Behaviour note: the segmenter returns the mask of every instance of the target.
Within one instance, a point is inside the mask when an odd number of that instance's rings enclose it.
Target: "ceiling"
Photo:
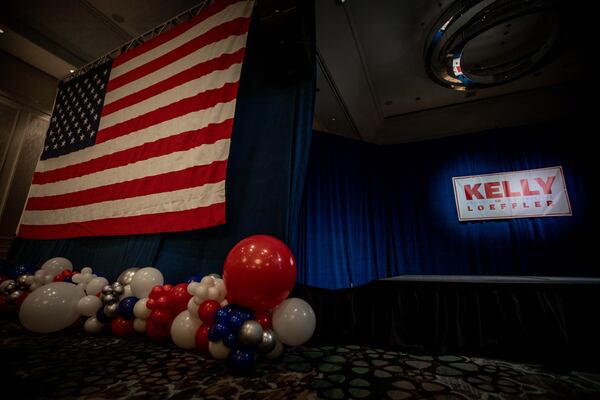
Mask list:
[[[528,76],[498,87],[465,92],[451,90],[434,83],[425,72],[423,61],[423,49],[431,28],[451,2],[436,0],[316,0],[316,15],[318,70],[315,127],[320,130],[375,143],[400,143],[551,118],[563,112],[564,97],[568,94],[568,83],[582,78],[584,65],[577,49],[567,46],[549,63]],[[27,0],[4,0],[0,6],[0,26],[6,32],[0,36],[0,49],[9,53],[59,79],[67,75],[70,69],[79,67],[111,51],[174,16],[196,5],[201,0]],[[517,23],[511,27],[489,32],[487,37],[471,46],[492,57],[496,55],[498,46],[514,49],[528,32],[526,27]],[[262,0],[276,13],[282,2]]]

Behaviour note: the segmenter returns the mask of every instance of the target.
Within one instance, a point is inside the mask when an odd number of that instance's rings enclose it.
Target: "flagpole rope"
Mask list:
[[[111,60],[123,53],[142,44],[168,30],[184,22],[188,22],[193,17],[198,15],[212,0],[201,0],[200,3],[190,8],[175,16],[124,44],[106,53],[92,61],[78,68],[61,79],[61,81],[66,82],[85,73],[110,59]]]

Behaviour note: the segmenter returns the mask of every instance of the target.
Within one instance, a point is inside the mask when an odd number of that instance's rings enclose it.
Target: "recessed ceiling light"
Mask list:
[[[70,73],[74,73],[75,71],[75,69],[70,69],[69,71]]]
[[[5,32],[1,27],[0,29],[0,34],[6,33]]]

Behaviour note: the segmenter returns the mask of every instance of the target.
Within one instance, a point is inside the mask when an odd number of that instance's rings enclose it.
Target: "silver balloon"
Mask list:
[[[257,351],[262,354],[267,354],[271,352],[275,348],[277,343],[277,339],[276,335],[273,330],[268,329],[264,329],[262,335],[262,340],[258,343],[257,347]]]
[[[105,295],[113,294],[113,289],[111,285],[105,285],[102,289],[102,294]]]
[[[112,284],[113,295],[120,296],[124,293],[124,288],[122,284],[118,282],[116,282]]]
[[[134,267],[125,270],[120,274],[117,280],[118,282],[124,286],[130,284],[135,274],[139,269],[140,268]]]
[[[3,289],[3,294],[7,295],[7,296],[19,289],[18,288],[17,283],[13,280],[9,280],[7,284],[6,283]]]
[[[263,330],[262,326],[256,321],[252,320],[249,320],[244,322],[240,328],[238,333],[239,343],[243,346],[254,346],[258,344],[262,340]]]
[[[14,303],[15,302],[23,295],[23,291],[19,290],[15,290],[7,296],[6,300],[10,303]]]
[[[23,290],[28,290],[30,286],[30,284],[29,275],[23,274],[25,275],[22,275],[18,276],[16,282],[19,287]]]
[[[111,294],[102,294],[100,298],[103,304],[110,304],[114,303],[118,301],[118,299],[115,295]]]
[[[112,318],[117,316],[118,314],[118,303],[111,303],[113,304],[108,304],[104,306],[104,313],[107,317]]]

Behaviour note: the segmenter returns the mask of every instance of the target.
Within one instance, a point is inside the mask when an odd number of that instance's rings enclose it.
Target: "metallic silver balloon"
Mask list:
[[[238,333],[239,343],[244,346],[254,346],[258,344],[262,340],[263,330],[262,326],[256,321],[252,320],[249,320],[244,322],[240,328]]]
[[[262,335],[262,340],[258,343],[257,347],[257,351],[262,354],[267,354],[271,352],[276,346],[277,342],[277,338],[275,332],[269,329],[264,329]]]
[[[111,303],[113,304],[108,304],[104,306],[104,313],[107,317],[112,318],[117,316],[118,314],[118,303]]]
[[[123,285],[118,282],[116,282],[112,284],[113,295],[120,296],[124,293],[124,289]]]
[[[5,295],[9,295],[14,292],[18,290],[18,287],[16,282],[12,280],[10,280],[8,284],[4,287],[4,291]]]
[[[102,294],[105,295],[113,294],[113,289],[111,285],[105,285],[102,289]]]
[[[7,296],[15,290],[17,290],[12,286],[16,287],[16,284],[14,280],[6,280],[1,283],[0,284],[0,293],[5,296]]]
[[[140,268],[134,267],[130,268],[128,268],[121,273],[118,278],[117,281],[118,282],[124,286],[130,284],[135,274],[139,269]]]
[[[30,286],[29,279],[29,275],[23,274],[25,275],[22,275],[18,276],[16,282],[19,287],[23,290],[28,290]]]
[[[111,294],[102,294],[100,298],[103,304],[110,304],[114,303],[118,301],[118,299],[115,295]]]
[[[10,303],[14,303],[17,300],[23,295],[23,291],[19,290],[15,290],[7,296],[6,300]]]

